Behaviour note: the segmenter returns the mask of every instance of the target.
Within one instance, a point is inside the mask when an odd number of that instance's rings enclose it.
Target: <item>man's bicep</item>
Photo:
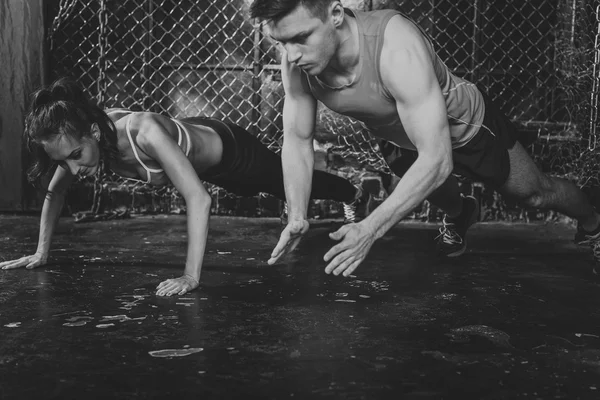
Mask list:
[[[447,120],[441,111],[440,105],[436,98],[432,96],[417,104],[410,104],[402,103],[397,105],[398,112],[409,140],[414,144],[419,154],[442,155],[448,155],[451,151],[451,144]]]
[[[398,113],[408,137],[419,151],[424,147],[429,148],[433,146],[443,148],[446,152],[450,147],[450,138],[448,126],[446,104],[434,69],[432,57],[427,41],[415,26],[408,23],[403,23],[402,19],[391,20],[386,30],[384,45],[381,56],[381,75],[385,85],[390,93],[395,99]]]

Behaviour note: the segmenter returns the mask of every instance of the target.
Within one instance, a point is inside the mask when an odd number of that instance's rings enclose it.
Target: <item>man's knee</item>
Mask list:
[[[552,199],[557,196],[555,196],[555,187],[554,183],[551,178],[545,176],[538,181],[534,187],[530,188],[525,193],[520,200],[525,205],[532,208],[538,208],[542,209],[548,207],[548,205],[552,203]]]
[[[529,194],[520,200],[525,206],[532,208],[544,208],[547,203],[546,199],[545,199],[544,195],[539,192],[536,192]]]

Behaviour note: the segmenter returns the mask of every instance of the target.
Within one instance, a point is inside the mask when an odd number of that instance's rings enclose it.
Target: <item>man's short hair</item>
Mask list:
[[[314,16],[324,20],[327,14],[327,10],[329,6],[334,0],[255,0],[250,8],[250,17],[265,21],[277,21],[293,11],[297,6],[302,5]]]

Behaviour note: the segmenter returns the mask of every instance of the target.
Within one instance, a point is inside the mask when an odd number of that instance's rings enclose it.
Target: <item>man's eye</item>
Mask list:
[[[77,152],[72,155],[72,159],[73,159],[77,160],[81,158],[81,152],[79,151]]]

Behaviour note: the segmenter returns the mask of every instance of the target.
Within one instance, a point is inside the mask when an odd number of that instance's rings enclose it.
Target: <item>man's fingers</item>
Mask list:
[[[286,253],[289,253],[295,250],[299,244],[301,239],[300,237],[297,237],[290,242],[286,250]]]
[[[337,255],[349,249],[350,245],[344,241],[342,242],[337,244],[330,249],[324,256],[324,262],[328,262]]]
[[[346,257],[343,262],[340,263],[333,271],[333,275],[337,276],[345,272],[345,271],[349,266],[355,262],[355,260],[354,256],[350,254],[346,254]]]
[[[281,235],[279,240],[274,249],[272,252],[271,257],[273,258],[278,256],[285,248],[288,244],[290,240],[290,235],[288,231],[284,230]]]
[[[344,270],[343,275],[345,277],[347,277],[355,271],[357,267],[361,264],[362,260],[356,260],[352,263],[351,263],[349,267]]]
[[[339,266],[344,263],[345,260],[350,256],[350,252],[346,250],[346,251],[341,252],[335,256],[331,262],[329,263],[325,269],[325,272],[328,274],[332,273]]]

